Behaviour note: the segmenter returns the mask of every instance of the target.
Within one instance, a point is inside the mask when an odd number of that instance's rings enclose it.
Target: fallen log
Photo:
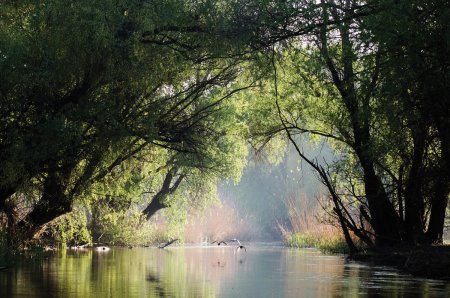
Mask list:
[[[178,238],[171,240],[165,243],[158,246],[159,249],[163,249],[168,246],[179,240]]]

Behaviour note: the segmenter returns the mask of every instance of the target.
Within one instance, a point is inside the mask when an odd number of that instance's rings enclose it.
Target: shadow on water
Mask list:
[[[365,297],[402,297],[406,298],[411,297],[450,297],[450,286],[446,282],[434,280],[415,278],[408,275],[400,274],[394,269],[386,267],[370,267],[355,263],[350,263],[345,265],[344,278],[348,282],[341,291],[349,293],[352,291],[364,296]]]
[[[450,286],[443,282],[431,280],[413,278],[384,267],[370,267],[354,262],[347,262],[343,256],[325,256],[315,251],[266,246],[249,246],[247,252],[228,247],[175,247],[162,250],[154,248],[114,249],[106,252],[92,251],[67,251],[46,259],[23,263],[11,269],[0,271],[0,297],[191,297],[450,297]]]

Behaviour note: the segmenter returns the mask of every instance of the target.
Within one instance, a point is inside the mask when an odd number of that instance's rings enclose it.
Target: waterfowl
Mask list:
[[[243,251],[246,251],[246,247],[242,245],[239,245],[236,249],[236,250],[243,249],[245,250]]]
[[[237,239],[236,238],[228,240],[232,242],[237,242],[238,244],[238,245],[236,249],[237,250],[244,249],[244,251],[246,251],[246,247],[241,244],[241,242]]]
[[[211,242],[211,244],[217,243],[218,247],[219,246],[223,243],[223,244],[228,245],[225,241],[220,241],[214,240],[216,241]]]

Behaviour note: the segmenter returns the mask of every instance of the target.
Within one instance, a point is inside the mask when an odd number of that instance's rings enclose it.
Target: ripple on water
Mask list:
[[[170,247],[163,250],[154,248],[139,248],[127,249],[113,248],[107,253],[69,251],[51,258],[34,262],[25,262],[12,269],[0,271],[0,297],[129,297],[276,297],[353,297],[357,296],[406,297],[450,297],[450,287],[440,281],[414,278],[400,273],[387,267],[373,267],[355,262],[346,261],[343,256],[325,256],[313,250],[296,250],[275,246],[250,244],[246,252],[237,254],[233,246],[216,247]]]

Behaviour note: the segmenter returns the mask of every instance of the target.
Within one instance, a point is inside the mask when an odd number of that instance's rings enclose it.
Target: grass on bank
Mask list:
[[[341,230],[337,226],[330,223],[323,223],[328,216],[322,206],[315,201],[311,200],[304,196],[299,198],[292,193],[286,200],[286,206],[288,210],[289,218],[289,224],[285,225],[279,224],[279,228],[282,234],[285,245],[289,247],[304,248],[315,248],[320,250],[321,252],[334,254],[341,253],[349,253],[349,250]],[[355,241],[355,245],[359,246],[360,249],[364,249],[362,245]]]
[[[304,248],[316,248],[325,253],[330,253],[334,254],[341,253],[349,253],[348,247],[346,243],[344,238],[337,235],[331,237],[324,237],[324,235],[316,234],[307,232],[303,233],[296,233],[292,234],[289,238],[285,240],[285,245],[289,247]]]

